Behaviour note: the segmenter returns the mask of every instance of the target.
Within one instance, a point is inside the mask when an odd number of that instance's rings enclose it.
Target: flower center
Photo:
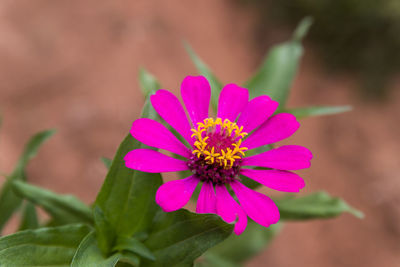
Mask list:
[[[211,182],[215,185],[217,184],[219,185],[229,183],[233,181],[238,178],[240,169],[240,161],[235,161],[232,167],[228,168],[223,167],[217,163],[212,164],[208,164],[203,155],[197,158],[197,155],[193,154],[187,163],[189,168],[195,176],[199,179],[204,182]]]
[[[199,159],[202,155],[207,164],[212,164],[216,163],[227,168],[231,168],[236,160],[240,160],[244,155],[244,151],[248,149],[245,147],[241,147],[242,140],[248,133],[242,132],[243,126],[239,128],[236,123],[226,119],[222,122],[220,118],[215,119],[211,118],[207,118],[202,122],[197,123],[197,129],[192,129],[192,137],[196,138],[194,144],[195,148],[193,152]]]
[[[240,127],[235,123],[226,118],[223,122],[220,118],[215,119],[211,118],[207,118],[202,122],[197,123],[197,129],[192,129],[192,137],[196,138],[194,145],[193,155],[188,162],[188,166],[197,177],[203,181],[210,181],[216,184],[223,184],[233,180],[238,176],[242,158],[247,148],[245,147],[241,147],[242,139],[248,134],[242,131],[244,127]]]

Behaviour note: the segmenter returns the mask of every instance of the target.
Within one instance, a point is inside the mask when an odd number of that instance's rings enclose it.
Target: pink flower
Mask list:
[[[280,141],[292,135],[300,126],[295,117],[287,113],[282,113],[272,116],[279,104],[265,95],[248,100],[248,90],[233,84],[228,84],[223,88],[219,97],[218,112],[215,119],[209,117],[209,107],[211,91],[208,81],[202,76],[187,76],[183,81],[181,87],[181,95],[192,123],[190,123],[180,102],[173,94],[165,90],[159,90],[150,98],[153,106],[160,116],[186,140],[191,147],[184,144],[162,124],[151,119],[143,118],[134,121],[131,131],[132,136],[144,144],[171,152],[184,158],[180,160],[150,149],[137,149],[129,152],[125,157],[126,166],[135,170],[154,173],[190,170],[193,174],[187,178],[164,183],[156,192],[156,201],[165,212],[175,211],[186,205],[199,182],[203,182],[196,207],[196,213],[214,213],[220,215],[226,222],[231,223],[237,220],[234,230],[235,234],[241,234],[247,226],[247,216],[265,227],[278,222],[280,217],[277,206],[270,198],[243,185],[238,175],[244,175],[272,189],[287,192],[297,192],[305,186],[303,178],[288,170],[297,170],[310,167],[311,152],[303,146],[286,145],[255,155],[246,157],[246,151],[262,146]],[[228,191],[227,186],[231,187],[239,202],[234,199]],[[252,169],[257,166],[265,168]]]

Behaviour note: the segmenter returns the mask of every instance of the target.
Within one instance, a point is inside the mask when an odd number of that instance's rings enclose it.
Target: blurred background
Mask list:
[[[309,147],[315,155],[312,168],[302,173],[307,185],[304,193],[324,189],[333,195],[341,197],[366,214],[365,220],[359,220],[347,214],[335,219],[288,224],[267,250],[246,264],[250,266],[399,266],[400,258],[400,125],[399,121],[400,113],[400,2],[395,0],[367,1],[350,0],[322,1],[300,0],[265,1],[259,0],[148,1],[50,0],[2,0],[0,6],[0,109],[3,120],[0,132],[0,171],[10,173],[24,145],[32,134],[43,129],[56,128],[58,132],[41,150],[36,160],[28,167],[28,181],[61,193],[75,194],[88,203],[93,202],[107,171],[100,160],[101,156],[112,157],[119,143],[128,132],[132,121],[138,117],[144,100],[139,89],[137,75],[139,67],[143,66],[158,77],[164,88],[178,93],[180,82],[185,76],[196,72],[181,43],[186,39],[224,82],[243,83],[256,68],[271,45],[289,39],[296,23],[304,16],[312,15],[314,23],[305,41],[305,55],[293,86],[289,107],[324,104],[333,105],[351,104],[354,108],[352,112],[330,117],[309,118],[301,121],[303,127],[288,141]],[[12,222],[7,228],[10,233],[13,229]]]

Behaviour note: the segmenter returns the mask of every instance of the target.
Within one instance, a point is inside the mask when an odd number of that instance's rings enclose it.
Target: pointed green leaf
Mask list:
[[[108,158],[104,157],[101,157],[101,160],[107,169],[109,169],[111,166],[112,160]]]
[[[80,242],[88,233],[90,229],[88,226],[79,224],[77,225],[69,225],[52,228],[42,228],[34,230],[27,230],[0,238],[0,265],[3,266],[61,266],[69,266],[73,256]]]
[[[52,136],[55,132],[55,130],[45,130],[34,135],[29,141],[25,147],[25,148],[18,162],[15,171],[14,169],[14,173],[19,172],[23,172],[29,161],[37,155],[38,150],[43,143]]]
[[[99,206],[103,212],[109,223],[114,230],[116,235],[113,240],[118,236],[130,236],[137,232],[145,231],[149,227],[154,215],[159,208],[155,202],[155,192],[162,183],[161,174],[146,173],[130,169],[125,166],[124,157],[130,151],[138,148],[147,147],[128,134],[119,147],[110,168],[102,187],[97,197],[95,204]],[[149,101],[147,100],[142,113],[142,117],[153,118],[157,118],[157,114],[152,107]],[[112,244],[109,244],[111,249]]]
[[[229,236],[232,232],[233,226],[222,221],[219,216],[212,214],[196,214],[183,209],[177,211],[168,213],[162,212],[158,213],[155,219],[154,227],[150,233],[149,237],[144,244],[154,253],[157,260],[153,262],[149,261],[144,261],[141,266],[167,266],[192,266],[194,260],[207,250],[220,242]]]
[[[27,144],[12,174],[8,178],[8,179],[4,184],[1,190],[0,195],[0,233],[3,228],[5,224],[12,215],[17,208],[21,205],[22,201],[20,197],[16,196],[12,189],[12,182],[15,180],[25,180],[25,168],[30,160],[35,157],[40,146],[49,138],[54,134],[55,130],[46,130],[38,133],[31,138]]]
[[[210,84],[211,88],[211,105],[215,113],[217,110],[219,94],[221,93],[222,86],[221,82],[218,79],[213,73],[210,69],[203,61],[194,51],[191,47],[187,42],[184,42],[184,46],[192,61],[200,74],[206,77]]]
[[[136,232],[133,236],[133,237],[141,242],[142,242],[148,238],[148,233],[144,231],[140,232]]]
[[[280,103],[279,110],[284,108],[289,95],[290,88],[296,74],[298,65],[303,52],[303,49],[301,43],[301,39],[306,33],[311,23],[310,19],[308,18],[302,20],[296,30],[293,37],[290,41],[274,46],[265,57],[262,64],[254,76],[243,85],[249,89],[250,97],[253,98],[260,95],[268,95],[273,99]]]
[[[122,254],[120,259],[116,266],[119,267],[130,267],[135,266],[133,267],[140,266],[140,258],[135,254],[128,251],[125,251],[124,254]]]
[[[25,204],[23,211],[21,220],[19,228],[19,231],[30,229],[35,229],[39,227],[39,223],[38,220],[35,205],[28,201]]]
[[[315,116],[332,115],[350,111],[352,110],[352,106],[310,106],[312,107],[296,108],[288,109],[283,112],[285,112],[293,114],[298,119]]]
[[[128,135],[120,146],[101,190],[97,198],[96,203],[101,208],[118,235],[131,235],[137,231],[141,231],[147,228],[157,209],[154,199],[157,188],[163,183],[159,174],[153,174],[136,171],[126,168],[123,159],[128,152],[142,146],[129,135]]]
[[[144,68],[140,68],[139,71],[139,83],[143,94],[146,98],[159,89],[161,89],[161,86],[157,80],[155,76],[150,73],[145,69]]]
[[[151,251],[141,242],[134,238],[130,237],[119,237],[116,245],[114,248],[115,251],[129,251],[134,253],[144,258],[154,261],[156,259],[155,258]]]
[[[59,222],[63,224],[77,222],[93,223],[92,213],[91,209],[85,204],[72,195],[60,195],[45,189],[25,183],[21,181],[13,181],[13,188],[18,195],[23,198],[27,199],[33,203],[40,206],[45,210],[55,219]]]
[[[296,198],[291,196],[286,197],[281,199],[274,200],[278,207],[281,215],[281,220],[302,220],[313,219],[328,218],[335,217],[345,212],[350,213],[359,218],[363,218],[364,214],[360,211],[350,206],[344,201],[341,199],[336,197],[332,197],[325,192],[318,192],[305,196]]]
[[[97,244],[96,235],[95,237],[95,232],[91,232],[85,237],[79,246],[72,260],[71,267],[80,267],[84,266],[91,267],[112,267],[116,266],[117,262],[120,260],[121,256],[120,254],[114,254],[107,257],[103,256]]]
[[[195,267],[241,267],[244,265],[236,263],[235,263],[227,259],[221,257],[215,254],[210,253],[206,253],[195,261],[194,266]]]
[[[303,41],[302,40],[307,34],[313,22],[313,19],[310,17],[306,17],[302,19],[295,30],[293,34],[293,40],[299,42]]]
[[[105,217],[103,212],[99,206],[95,206],[94,209],[94,219],[96,223],[95,225],[95,229],[97,234],[97,239],[98,245],[103,254],[103,255],[107,255],[109,252],[115,241],[116,234],[113,228],[110,224],[107,218]]]

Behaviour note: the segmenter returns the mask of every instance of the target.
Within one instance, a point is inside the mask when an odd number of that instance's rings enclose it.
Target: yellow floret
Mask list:
[[[210,164],[217,163],[226,168],[231,168],[236,160],[240,159],[246,154],[243,152],[249,149],[245,147],[241,147],[242,139],[248,134],[245,132],[243,132],[243,125],[239,128],[235,122],[231,122],[228,118],[223,121],[223,123],[221,118],[214,119],[212,118],[208,118],[201,122],[197,123],[197,129],[190,129],[194,133],[190,136],[196,138],[194,145],[196,149],[192,152],[199,158],[204,155],[206,161]],[[203,132],[209,133],[214,131],[218,125],[220,127],[219,132],[227,137],[232,135],[234,132],[233,140],[238,140],[232,143],[233,151],[231,148],[223,149],[219,152],[215,152],[215,147],[210,147],[207,141],[209,137],[207,136],[203,138]]]

